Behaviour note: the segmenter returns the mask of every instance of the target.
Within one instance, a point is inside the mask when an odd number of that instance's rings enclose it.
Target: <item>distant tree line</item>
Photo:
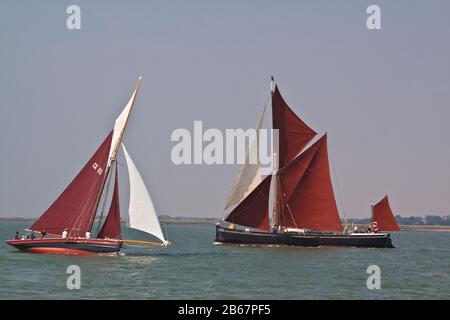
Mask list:
[[[399,225],[427,225],[446,226],[450,226],[450,215],[444,216],[431,215],[427,215],[424,217],[414,217],[416,216],[403,217],[399,215],[396,215],[396,219]],[[216,222],[221,219],[217,218],[205,217],[186,217],[163,215],[158,216],[161,220],[172,221],[202,221],[211,223]],[[350,218],[346,220],[350,223],[359,224],[367,224],[371,223],[371,218]]]
[[[431,215],[427,215],[424,217],[414,217],[416,216],[403,217],[399,215],[395,215],[398,224],[403,225],[431,225],[446,226],[450,226],[450,215],[444,216]],[[371,222],[371,218],[351,218],[347,219],[349,223],[362,224],[367,224]]]

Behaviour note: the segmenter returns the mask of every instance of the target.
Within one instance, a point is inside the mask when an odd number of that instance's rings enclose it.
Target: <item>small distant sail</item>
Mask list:
[[[388,196],[387,195],[379,202],[373,206],[373,222],[377,222],[377,226],[380,231],[400,231],[400,228],[394,216],[389,204]]]
[[[260,184],[263,179],[261,172],[261,167],[259,159],[259,132],[262,127],[266,106],[260,116],[256,128],[256,134],[250,142],[250,144],[245,156],[244,162],[241,167],[228,198],[225,206],[225,210],[241,202]],[[250,163],[250,154],[257,155],[257,163]]]
[[[129,211],[130,227],[154,235],[164,243],[167,243],[162,232],[154,206],[142,178],[137,169],[134,163],[123,144],[122,146],[126,160],[128,169],[130,184],[130,196]]]

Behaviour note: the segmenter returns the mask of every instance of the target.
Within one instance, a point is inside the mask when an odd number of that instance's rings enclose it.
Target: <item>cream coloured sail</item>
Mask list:
[[[142,178],[137,169],[134,163],[123,144],[122,146],[126,160],[128,169],[130,184],[130,194],[129,213],[130,227],[154,235],[164,243],[167,243],[162,232],[154,206]]]
[[[119,116],[115,121],[112,140],[111,143],[111,147],[110,151],[109,156],[108,166],[110,166],[112,160],[116,159],[118,149],[119,149],[123,134],[128,121],[129,116],[134,104],[135,99],[141,83],[142,76],[140,76],[137,83],[136,87],[129,101]]]
[[[256,163],[250,163],[250,154],[258,154],[259,134],[263,121],[266,108],[265,106],[258,120],[256,128],[256,134],[251,141],[245,156],[245,162],[241,167],[230,193],[225,206],[225,210],[233,206],[238,204],[246,198],[261,182],[263,180],[263,176],[261,172],[261,166],[258,155],[257,159],[258,159]]]

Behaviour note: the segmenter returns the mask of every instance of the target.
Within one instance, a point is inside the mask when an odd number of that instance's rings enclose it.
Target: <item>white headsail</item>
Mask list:
[[[265,106],[258,120],[256,128],[256,134],[251,140],[245,156],[245,160],[240,169],[226,203],[225,210],[233,206],[238,204],[242,201],[260,184],[264,177],[261,172],[261,166],[258,155],[257,159],[257,163],[250,163],[250,154],[259,154],[259,134],[263,121],[266,108]]]
[[[122,146],[126,160],[128,169],[130,184],[130,196],[129,211],[130,227],[154,235],[164,243],[167,243],[162,232],[154,206],[142,178],[137,169],[134,163],[123,144]]]

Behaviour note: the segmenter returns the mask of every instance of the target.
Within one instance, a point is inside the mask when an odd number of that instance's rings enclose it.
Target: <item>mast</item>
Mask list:
[[[279,181],[277,164],[277,153],[273,152],[272,155],[272,175],[275,179],[272,179],[272,190],[273,194],[272,213],[272,227],[276,228],[279,224],[280,220],[279,209],[280,206],[278,192],[279,188],[278,187]]]
[[[373,200],[370,205],[371,205],[371,218],[373,222],[374,216],[374,205]]]
[[[278,154],[272,149],[272,174],[276,179],[272,179],[273,185],[273,197],[272,220],[272,227],[277,228],[280,223],[279,207],[279,203],[278,190],[279,190],[278,186],[279,182],[278,171]],[[272,114],[272,116],[274,112],[273,105],[273,96],[275,88],[275,80],[272,74],[270,85],[270,91]],[[278,141],[276,150],[278,148]],[[272,127],[273,130],[273,124]]]
[[[95,209],[93,216],[91,220],[89,230],[92,230],[93,225],[98,208],[100,204],[101,196],[105,187],[107,179],[109,175],[112,161],[115,161],[117,157],[119,147],[123,138],[124,133],[132,110],[134,105],[136,96],[140,87],[142,75],[140,75],[137,82],[135,89],[128,103],[122,112],[116,120],[114,125],[113,134],[107,167],[106,169],[106,173],[103,178],[102,185],[100,191],[97,195]],[[117,131],[120,133],[117,135]]]

